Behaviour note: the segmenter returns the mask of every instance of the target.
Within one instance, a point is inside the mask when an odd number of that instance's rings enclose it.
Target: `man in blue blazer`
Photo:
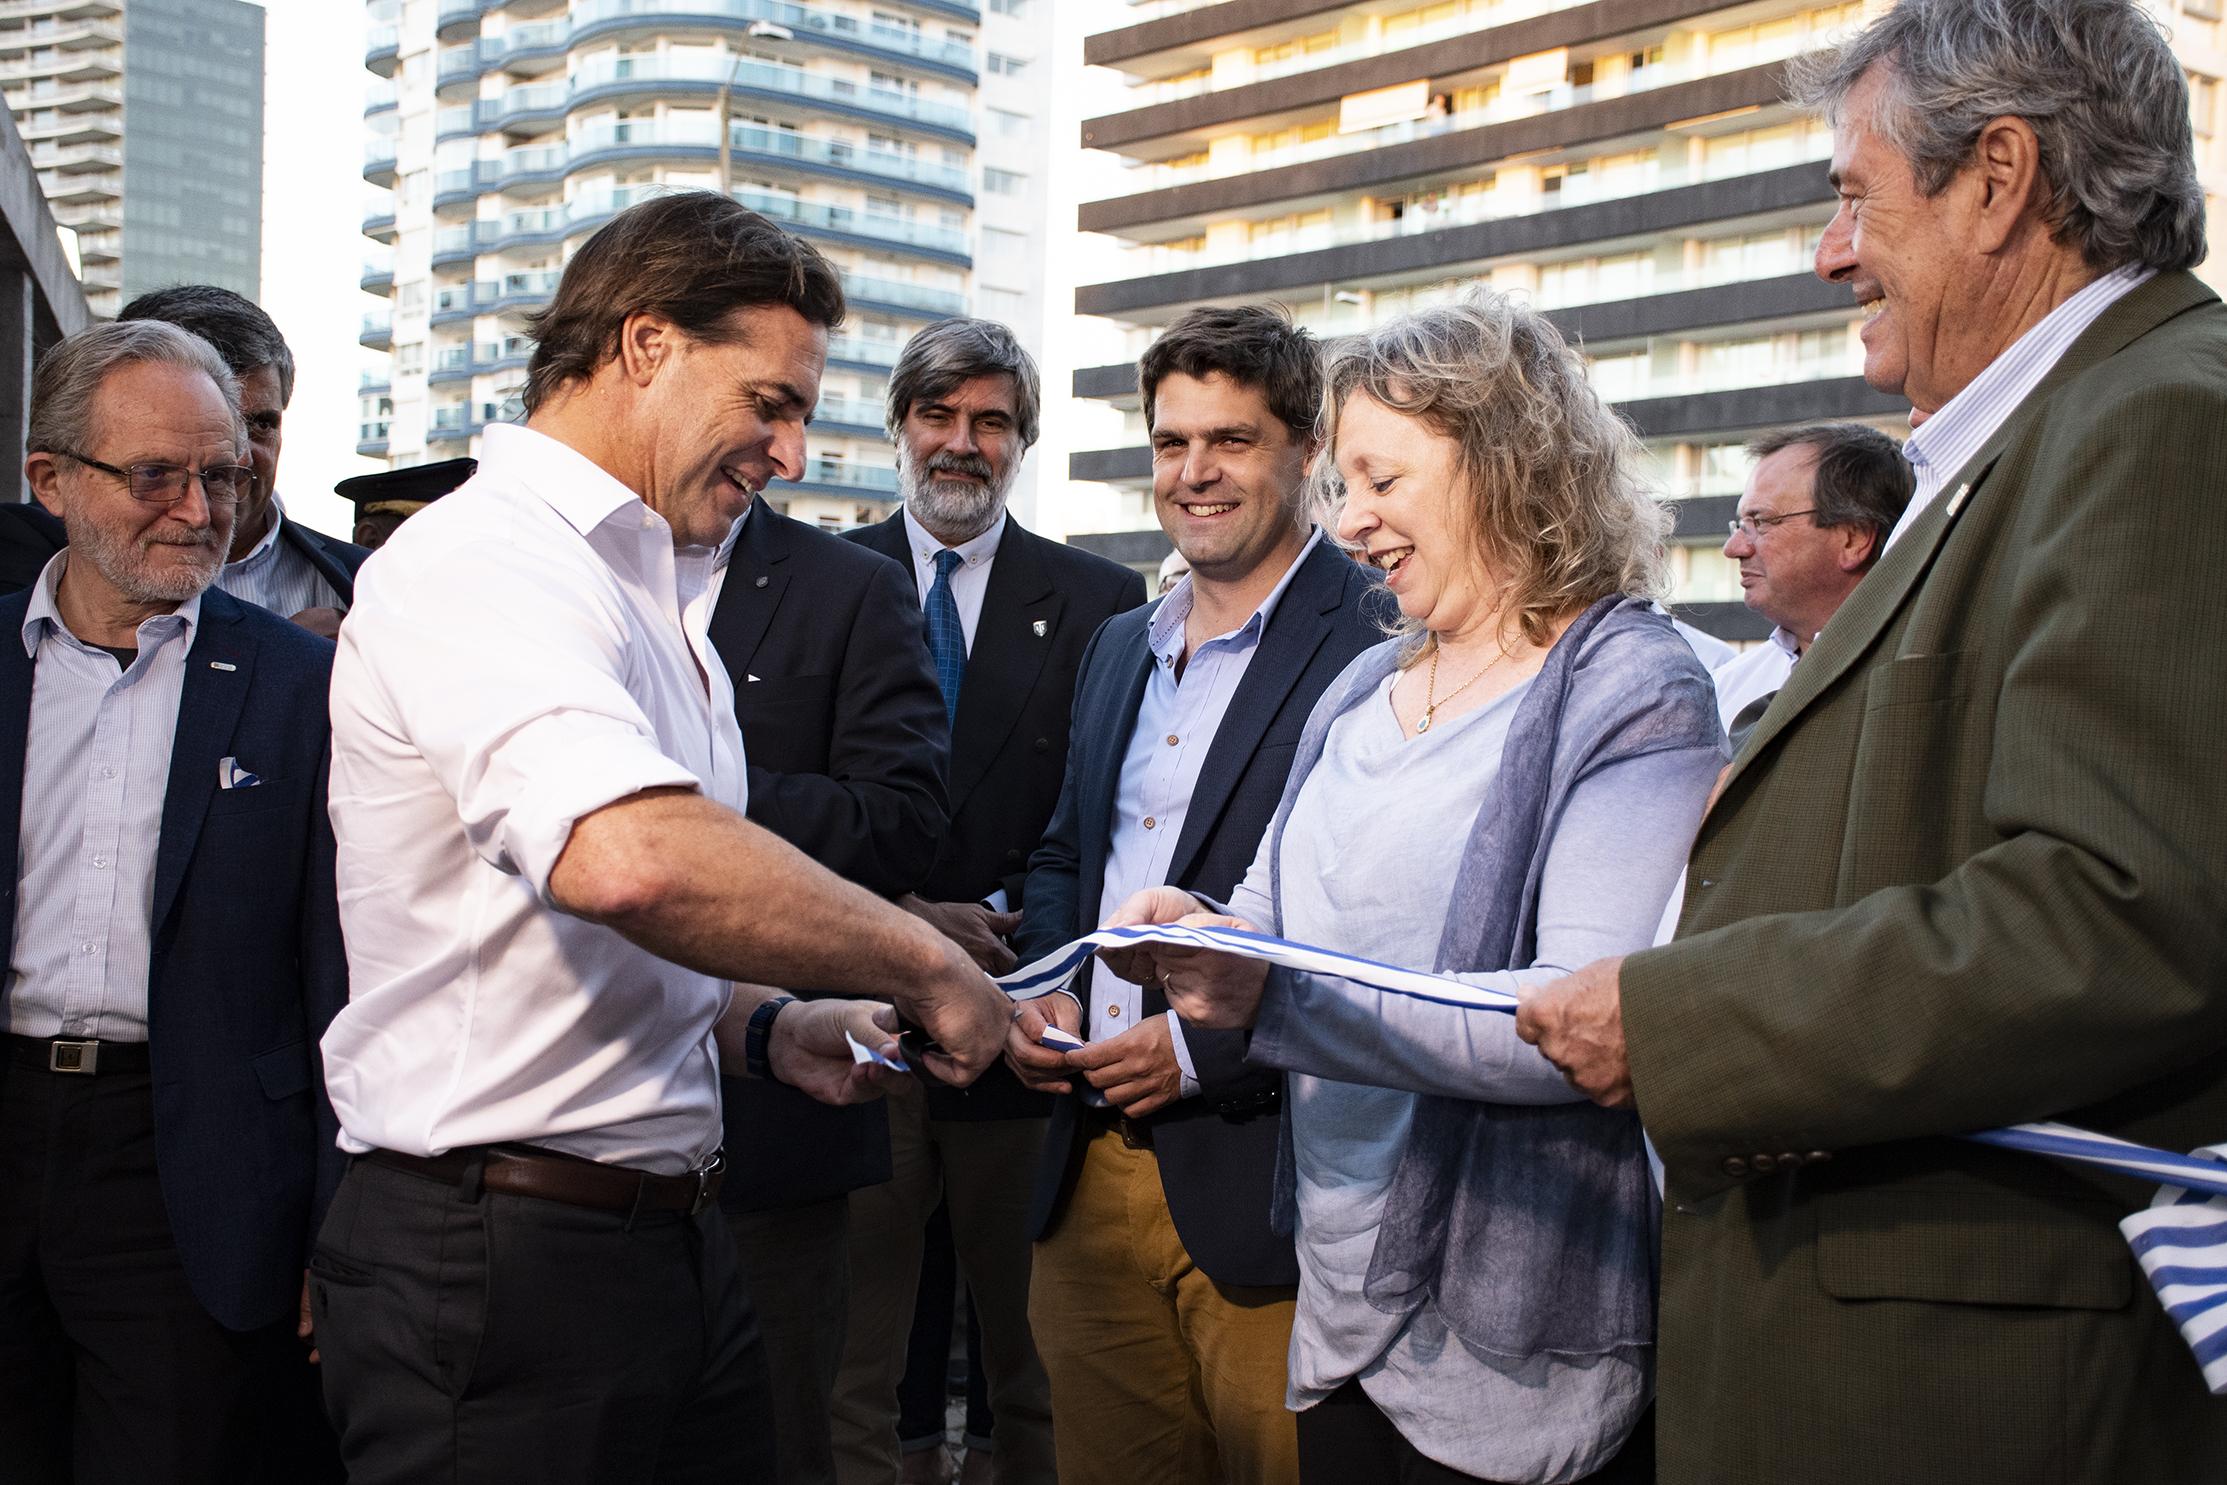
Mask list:
[[[1357,654],[1383,638],[1388,608],[1370,575],[1312,528],[1302,504],[1321,392],[1317,343],[1278,311],[1245,307],[1192,311],[1145,352],[1138,375],[1152,446],[1156,513],[1191,572],[1159,603],[1109,619],[1081,660],[1063,791],[1043,841],[1032,857],[1016,951],[1027,962],[1101,923],[1138,890],[1170,884],[1221,899],[1245,876],[1278,803],[1301,730],[1320,694]],[[1282,1402],[1297,1270],[1291,1239],[1268,1225],[1281,1115],[1282,1076],[1245,1065],[1243,1035],[1182,1025],[1155,986],[1141,990],[1090,965],[1067,994],[1033,1003],[1009,1038],[1008,1061],[1031,1087],[1059,1091],[1034,1190],[1032,1315],[1051,1386],[1063,1485],[1142,1480],[1171,1485],[1296,1479],[1296,1429]],[[1089,1044],[1063,1056],[1038,1045],[1047,1020]]]
[[[234,509],[251,488],[235,380],[208,344],[168,324],[95,326],[49,351],[35,382],[25,475],[41,501],[67,524],[70,542],[28,590],[0,599],[0,777],[0,849],[13,868],[0,891],[0,932],[10,952],[0,993],[0,1379],[0,1476],[12,1481],[177,1482],[315,1478],[296,1451],[317,1419],[298,1330],[311,1225],[341,1173],[316,1044],[347,995],[325,800],[331,643],[207,586],[224,560]]]

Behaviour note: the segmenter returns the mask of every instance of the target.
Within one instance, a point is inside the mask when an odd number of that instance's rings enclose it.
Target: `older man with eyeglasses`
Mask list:
[[[1737,748],[1812,642],[1876,562],[1914,490],[1914,474],[1894,440],[1876,428],[1854,423],[1818,423],[1780,430],[1751,442],[1748,451],[1755,461],[1722,550],[1737,566],[1746,606],[1774,626],[1767,640],[1714,671],[1721,717]]]
[[[328,1478],[338,1460],[313,1463],[320,1424],[300,1326],[309,1235],[341,1172],[315,1046],[347,994],[325,792],[332,643],[208,586],[224,563],[237,509],[254,487],[236,380],[210,344],[168,323],[99,325],[57,344],[40,363],[33,390],[25,478],[71,539],[29,589],[0,600],[0,774],[0,857],[15,866],[0,900],[0,1032],[0,1476],[10,1481],[183,1482]]]

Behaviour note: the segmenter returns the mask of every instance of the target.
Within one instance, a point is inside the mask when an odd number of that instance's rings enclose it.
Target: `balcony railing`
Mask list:
[[[853,464],[848,461],[808,458],[802,478],[794,483],[829,485],[886,496],[895,495],[897,488],[896,470],[890,467]]]
[[[830,336],[827,353],[829,361],[844,361],[886,368],[894,367],[902,347],[903,341],[850,334]]]
[[[854,299],[901,306],[941,315],[959,315],[965,313],[965,297],[960,291],[864,275],[843,274],[845,293]]]
[[[436,177],[435,195],[447,198],[506,187],[516,181],[560,175],[604,151],[619,149],[715,151],[716,126],[710,131],[628,122],[599,125],[576,134],[567,144],[510,149],[498,160],[481,160],[466,169],[443,171]],[[804,169],[839,169],[872,176],[902,186],[916,186],[972,198],[968,173],[962,169],[833,140],[754,125],[732,125],[731,146],[736,155],[774,161]]]
[[[934,128],[972,136],[972,118],[965,108],[925,102],[907,93],[862,85],[847,79],[746,60],[730,63],[720,57],[607,58],[598,61],[561,81],[513,87],[500,98],[479,100],[472,121],[481,132],[503,127],[506,120],[567,110],[576,98],[595,90],[638,84],[648,88],[680,82],[717,86],[730,80],[736,89],[776,93],[810,101],[840,104]],[[437,133],[459,133],[451,111],[443,110],[437,118]]]
[[[668,18],[701,25],[705,20],[727,20],[742,23],[762,21],[785,26],[802,38],[824,38],[855,42],[889,54],[971,72],[974,66],[974,48],[906,28],[860,21],[857,17],[777,0],[577,0],[567,18],[518,26],[501,36],[481,39],[476,58],[481,67],[492,67],[519,53],[567,47],[578,32],[628,18]]]
[[[734,193],[743,204],[775,220],[789,223],[806,230],[839,232],[885,242],[903,243],[931,251],[964,257],[970,255],[967,235],[962,231],[849,208],[744,190]]]

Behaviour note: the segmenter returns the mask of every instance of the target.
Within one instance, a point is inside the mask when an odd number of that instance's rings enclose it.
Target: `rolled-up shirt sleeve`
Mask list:
[[[618,595],[582,588],[580,574],[520,562],[504,565],[436,561],[398,585],[371,585],[368,604],[389,609],[375,623],[344,626],[342,644],[353,645],[394,737],[421,758],[453,800],[473,851],[495,868],[524,877],[546,903],[549,879],[578,819],[631,795],[662,786],[701,790],[702,779],[659,747],[654,725],[626,685],[630,629]]]

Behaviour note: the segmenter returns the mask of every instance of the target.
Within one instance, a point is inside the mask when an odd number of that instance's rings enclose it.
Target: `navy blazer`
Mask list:
[[[1277,808],[1302,730],[1320,695],[1359,653],[1382,641],[1393,608],[1374,577],[1325,539],[1307,556],[1276,607],[1214,737],[1170,861],[1168,883],[1224,902],[1244,878]],[[1244,1063],[1246,1033],[1185,1027],[1185,1041],[1199,1078],[1200,1093],[1147,1117],[1171,1218],[1192,1260],[1217,1284],[1292,1285],[1299,1278],[1291,1238],[1271,1231],[1271,1186],[1279,1140],[1282,1075]],[[1157,604],[1108,621],[1085,655],[1076,694],[1065,784],[1045,839],[1031,860],[1024,919],[1014,941],[1023,963],[1052,951],[1097,926],[1119,777],[1154,660],[1147,639]],[[1031,1234],[1041,1239],[1059,1219],[1083,1153],[1083,1104],[1079,1092],[1057,1099],[1039,1170],[1031,1214]],[[1158,988],[1145,989],[1144,1015],[1169,1009]]]
[[[917,891],[931,901],[977,902],[1002,889],[1016,910],[1025,906],[1027,865],[1056,803],[1065,767],[1075,678],[1087,644],[1103,622],[1146,601],[1141,575],[1102,557],[1037,536],[1009,519],[991,567],[951,736],[948,782],[950,820],[933,865]],[[965,1090],[932,1083],[926,1089],[928,1113],[938,1119],[1042,1117],[1050,1100],[1023,1088],[1001,1061]],[[915,563],[901,511],[882,522],[844,535],[900,563],[918,599]],[[924,620],[915,640],[925,650]]]
[[[280,525],[280,542],[296,551],[335,589],[343,609],[352,606],[354,576],[369,555],[371,549],[312,530],[289,516]]]
[[[946,821],[943,775],[949,735],[943,701],[922,637],[921,608],[912,574],[889,559],[776,512],[759,499],[739,532],[708,628],[712,645],[731,676],[746,755],[747,816],[834,873],[887,898],[916,889],[931,867]],[[873,1103],[833,1108],[780,1083],[734,1078],[722,1082],[727,1172],[720,1202],[731,1213],[796,1207],[891,1179],[887,1112]]]
[[[177,1250],[193,1293],[216,1320],[237,1331],[269,1325],[296,1312],[310,1239],[344,1167],[325,1093],[317,1042],[347,998],[346,965],[336,904],[334,838],[326,810],[330,739],[327,695],[334,645],[274,615],[210,589],[188,654],[161,822],[154,880],[148,1006],[157,1171]],[[0,886],[0,943],[14,943],[22,797],[33,668],[20,637],[29,591],[0,598],[0,775],[18,782],[0,790],[0,848],[11,867]],[[226,756],[263,779],[257,786],[219,791],[216,772]],[[0,1076],[46,1076],[0,1066]]]

